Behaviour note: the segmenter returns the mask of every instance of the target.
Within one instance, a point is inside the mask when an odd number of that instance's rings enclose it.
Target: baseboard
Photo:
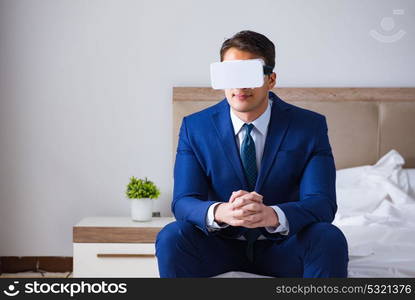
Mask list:
[[[26,256],[22,257],[12,256],[2,256],[0,259],[0,273],[7,273],[30,272],[72,272],[73,268],[73,257],[43,256]]]

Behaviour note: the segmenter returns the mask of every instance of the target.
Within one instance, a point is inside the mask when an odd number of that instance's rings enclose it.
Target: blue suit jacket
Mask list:
[[[269,96],[272,101],[271,115],[261,166],[256,184],[255,191],[262,195],[264,204],[269,205],[278,205],[284,212],[289,222],[289,235],[271,234],[261,227],[263,234],[270,239],[278,240],[287,238],[297,233],[307,225],[317,222],[332,222],[337,209],[335,187],[335,166],[327,134],[327,124],[323,115],[286,103],[270,91]],[[174,170],[174,188],[172,210],[176,219],[190,222],[208,234],[220,234],[234,237],[240,235],[244,228],[231,226],[214,232],[208,232],[205,221],[209,206],[217,201],[224,202],[228,201],[232,192],[239,190],[248,190],[248,184],[244,172],[230,117],[230,106],[225,98],[219,103],[201,111],[188,116],[183,119],[180,131]]]

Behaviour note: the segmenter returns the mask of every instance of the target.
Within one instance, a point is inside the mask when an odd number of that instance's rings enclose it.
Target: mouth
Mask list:
[[[234,97],[239,100],[245,100],[250,97],[251,97],[251,95],[245,94],[233,94],[233,98]]]

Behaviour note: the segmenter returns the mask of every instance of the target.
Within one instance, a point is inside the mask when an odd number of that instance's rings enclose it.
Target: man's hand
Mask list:
[[[236,192],[233,192],[228,202],[217,205],[214,213],[215,221],[219,223],[225,223],[234,226],[241,226],[249,228],[264,227],[275,227],[279,225],[278,216],[272,208],[263,204],[263,196],[255,192],[250,193],[246,191],[241,190]]]

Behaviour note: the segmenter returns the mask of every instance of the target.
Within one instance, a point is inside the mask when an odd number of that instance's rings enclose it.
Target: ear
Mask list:
[[[267,85],[269,90],[270,90],[274,88],[276,84],[276,73],[274,72],[272,73],[271,74],[267,76]]]

